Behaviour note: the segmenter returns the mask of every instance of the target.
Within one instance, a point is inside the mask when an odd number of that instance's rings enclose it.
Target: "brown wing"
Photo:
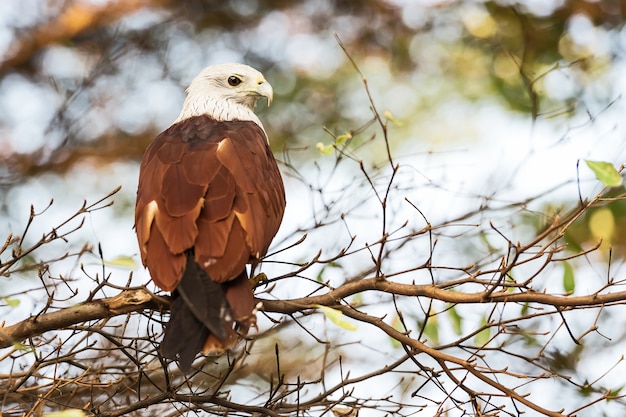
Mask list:
[[[143,263],[149,270],[153,280],[162,290],[173,291],[180,280],[186,263],[185,251],[193,250],[196,262],[202,266],[212,280],[221,283],[234,279],[245,269],[245,264],[265,254],[280,224],[285,206],[284,188],[280,174],[262,129],[255,123],[242,121],[218,122],[206,116],[198,116],[179,122],[162,133],[149,145],[141,165],[135,217],[136,228]]]

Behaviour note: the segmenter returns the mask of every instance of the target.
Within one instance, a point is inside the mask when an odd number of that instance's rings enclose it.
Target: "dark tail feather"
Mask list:
[[[196,263],[193,254],[188,254],[186,266],[182,279],[175,289],[196,318],[206,326],[218,339],[222,340],[227,336],[225,324],[233,321],[231,310],[227,301],[225,292],[221,284],[214,282],[200,265]]]
[[[197,353],[201,350],[204,343],[209,334],[209,330],[205,327],[203,323],[196,319],[181,297],[177,297],[172,303],[170,320],[165,330],[165,334],[160,346],[161,354],[166,358],[173,360],[178,360],[179,368],[184,372],[188,372]]]
[[[195,261],[193,254],[188,254],[185,271],[181,280],[176,289],[178,296],[172,304],[170,321],[166,327],[164,339],[161,345],[161,352],[164,357],[174,360],[178,360],[180,369],[184,372],[188,371],[197,353],[201,350],[206,339],[211,333],[221,340],[225,339],[227,335],[226,327],[231,325],[233,320],[231,311],[222,285],[211,280],[205,271]]]

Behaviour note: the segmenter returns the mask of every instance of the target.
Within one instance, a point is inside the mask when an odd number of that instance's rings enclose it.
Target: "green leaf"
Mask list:
[[[6,296],[8,297],[3,297],[2,299],[6,304],[7,306],[11,307],[15,307],[19,306],[20,302],[20,300],[15,298],[13,298]]]
[[[337,136],[335,139],[335,142],[336,146],[340,146],[342,145],[348,140],[352,138],[352,134],[350,132],[346,132],[345,134]]]
[[[455,307],[451,305],[448,309],[447,312],[452,325],[453,330],[456,334],[460,336],[462,333],[462,317],[458,312]]]
[[[588,380],[585,380],[583,384],[580,387],[578,391],[583,397],[587,397],[594,393],[593,385],[589,384]]]
[[[316,276],[316,280],[318,283],[322,283],[323,281],[323,275],[325,271],[326,267],[326,265],[324,265],[318,272]]]
[[[398,314],[396,314],[393,319],[391,323],[391,326],[397,331],[403,333],[405,332],[405,329],[402,323]],[[394,348],[399,348],[402,346],[401,342],[396,339],[392,337],[389,337]]]
[[[104,265],[109,266],[122,268],[127,269],[136,269],[138,266],[136,262],[132,257],[126,256],[119,256],[110,260],[103,260]]]
[[[475,343],[479,346],[483,346],[487,344],[489,342],[491,334],[491,329],[490,327],[486,327],[478,333],[475,337]],[[481,319],[480,326],[482,327],[488,324],[486,317],[484,315]]]
[[[343,314],[341,311],[322,305],[316,304],[315,307],[320,309],[332,322],[343,329],[352,331],[357,330],[358,326],[350,322],[343,319]]]
[[[621,386],[615,389],[610,390],[607,395],[607,400],[611,400],[619,398],[620,394],[620,393],[624,387],[624,385]]]
[[[424,328],[424,334],[428,339],[432,345],[439,345],[438,322],[436,316],[431,316],[427,318],[427,321]]]
[[[11,343],[13,344],[11,345],[17,350],[25,352],[33,352],[34,350],[30,345],[26,345],[18,342]]]
[[[356,293],[352,298],[350,304],[351,306],[356,307],[361,306],[363,303],[363,297],[362,293]]]
[[[330,262],[325,264],[324,264],[316,276],[316,281],[322,283],[320,282],[324,282],[324,280],[323,276],[327,268],[335,268],[342,269],[343,267],[340,263],[336,262]]]
[[[511,293],[515,291],[515,286],[513,285],[517,283],[516,282],[512,275],[512,272],[510,272],[506,277],[505,282],[512,285],[507,286],[507,287],[506,291]]]
[[[491,244],[489,241],[487,234],[483,231],[481,231],[479,235],[479,236],[481,240],[486,246],[489,251],[489,252],[494,253],[498,251],[498,249],[492,245]]]
[[[575,280],[574,271],[571,265],[567,262],[563,262],[564,271],[563,274],[563,287],[567,295],[569,295],[573,293],[575,289]]]
[[[521,316],[527,316],[529,311],[530,304],[527,302],[522,305],[521,312],[520,311]]]
[[[612,164],[608,162],[596,161],[585,160],[587,165],[594,173],[597,179],[607,186],[612,187],[618,186],[622,184],[622,177]]]

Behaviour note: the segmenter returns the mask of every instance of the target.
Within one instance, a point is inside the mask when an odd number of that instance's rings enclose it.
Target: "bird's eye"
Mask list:
[[[240,84],[241,84],[242,80],[238,77],[234,76],[230,76],[228,79],[228,84],[231,86],[236,86]]]

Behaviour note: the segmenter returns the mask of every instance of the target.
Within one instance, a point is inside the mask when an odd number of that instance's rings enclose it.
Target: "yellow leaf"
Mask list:
[[[315,307],[320,309],[333,323],[342,328],[346,330],[354,331],[359,327],[354,324],[350,322],[343,319],[343,314],[341,311],[325,306],[317,304]]]
[[[611,242],[616,230],[615,218],[611,210],[605,206],[594,211],[590,216],[588,225],[591,233],[596,239],[602,239],[605,246]]]
[[[316,143],[316,147],[320,152],[323,155],[327,155],[331,154],[334,149],[335,148],[331,145],[325,145],[321,142]]]
[[[85,417],[86,415],[82,410],[74,409],[70,409],[62,411],[47,413],[43,414],[43,417]]]
[[[15,298],[13,298],[6,296],[8,297],[3,297],[2,299],[6,304],[7,306],[12,307],[16,307],[20,305],[20,300]]]
[[[138,265],[132,257],[126,256],[119,256],[111,260],[105,260],[103,265],[109,266],[130,269],[136,269]]]
[[[462,20],[467,31],[472,35],[479,38],[488,38],[494,35],[497,31],[497,24],[493,17],[488,12],[482,8],[474,7],[476,8],[469,8],[463,15]]]
[[[394,117],[390,110],[385,110],[383,113],[383,115],[387,121],[388,121],[397,126],[403,126],[403,122],[395,118]]]

